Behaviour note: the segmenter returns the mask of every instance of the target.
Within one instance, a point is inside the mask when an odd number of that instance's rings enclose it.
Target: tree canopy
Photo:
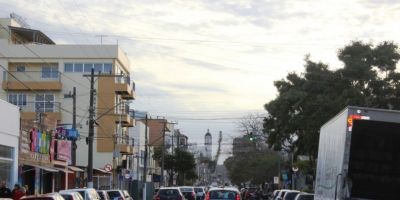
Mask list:
[[[283,149],[292,152],[309,155],[312,162],[317,156],[320,127],[348,105],[392,109],[400,109],[400,73],[396,72],[396,65],[400,58],[398,47],[395,43],[385,41],[375,46],[361,41],[354,41],[338,51],[338,58],[343,64],[342,68],[330,69],[327,64],[312,61],[308,55],[305,59],[304,73],[289,73],[285,79],[274,82],[278,92],[277,97],[264,105],[268,115],[264,120],[264,133],[268,135],[267,144],[275,149],[279,150]]]

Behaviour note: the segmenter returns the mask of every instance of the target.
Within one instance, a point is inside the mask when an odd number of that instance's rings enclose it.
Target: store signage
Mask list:
[[[58,160],[67,161],[69,164],[71,161],[71,141],[65,140],[56,140],[56,159]]]
[[[40,132],[33,128],[30,132],[30,137],[31,141],[30,146],[31,148],[29,149],[33,152],[35,152],[43,154],[48,154],[50,153],[51,139],[51,134],[44,131],[42,132]]]

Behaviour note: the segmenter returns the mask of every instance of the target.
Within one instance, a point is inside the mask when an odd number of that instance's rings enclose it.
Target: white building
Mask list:
[[[34,120],[38,112],[44,112],[48,116],[57,119],[60,124],[72,124],[72,98],[64,98],[76,87],[76,97],[77,107],[76,111],[78,130],[81,134],[81,139],[77,141],[76,165],[83,167],[88,166],[88,146],[85,141],[88,136],[88,117],[90,89],[90,80],[82,75],[88,75],[94,68],[95,74],[114,75],[114,77],[97,77],[94,85],[95,93],[94,108],[96,123],[94,132],[93,155],[93,168],[102,173],[107,164],[111,164],[115,170],[117,165],[121,165],[122,159],[113,160],[113,152],[116,151],[122,155],[133,155],[133,148],[129,141],[128,127],[133,127],[135,123],[129,114],[129,102],[135,98],[135,83],[130,80],[131,66],[126,53],[116,45],[61,45],[57,44],[41,31],[21,26],[14,18],[1,18],[0,23],[0,81],[1,85],[0,98],[21,107],[21,119]],[[128,158],[123,156],[119,158]]]
[[[145,147],[145,139],[146,127],[144,123],[144,122],[138,120],[136,123],[135,127],[129,129],[129,135],[134,138],[134,148],[136,153],[134,154],[134,158],[132,164],[134,170],[133,171],[133,175],[134,179],[139,180],[143,180],[144,161]],[[147,135],[149,133],[148,129],[147,131]]]
[[[18,169],[19,139],[20,131],[20,112],[18,107],[0,99],[0,139],[0,180],[6,180],[9,187],[12,188],[11,186],[18,181],[17,175],[18,173]]]

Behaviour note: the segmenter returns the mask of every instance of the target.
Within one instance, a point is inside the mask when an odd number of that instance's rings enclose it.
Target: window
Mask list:
[[[26,94],[9,94],[8,97],[8,102],[9,102],[20,107],[26,106],[27,104],[27,98]]]
[[[104,70],[103,71],[104,73],[108,73],[112,72],[112,64],[108,63],[105,63],[104,66]]]
[[[74,70],[74,65],[71,63],[65,63],[64,68],[64,72],[73,72]]]
[[[54,103],[55,98],[53,94],[37,94],[35,98],[35,110],[38,112],[54,112],[55,110],[55,101]]]
[[[74,72],[83,72],[83,64],[79,63],[75,63],[74,66]]]
[[[58,67],[53,66],[49,67],[45,66],[47,67],[42,67],[42,78],[58,78]]]
[[[84,72],[92,73],[91,72],[92,67],[93,69],[93,64],[84,64]]]
[[[1,176],[2,180],[6,180],[9,183],[11,183],[13,178],[12,176],[13,172],[13,162],[15,158],[14,157],[14,148],[12,147],[1,145],[0,146],[0,164],[1,168],[0,173],[0,178]]]
[[[142,149],[140,152],[141,156],[140,154],[140,165],[143,165],[144,161],[144,153],[145,153]]]
[[[94,72],[97,73],[102,73],[103,71],[103,64],[97,64],[99,63],[95,64],[94,65]]]
[[[23,65],[19,66],[16,66],[16,71],[19,72],[25,72],[26,68],[25,70],[25,66],[21,66]]]

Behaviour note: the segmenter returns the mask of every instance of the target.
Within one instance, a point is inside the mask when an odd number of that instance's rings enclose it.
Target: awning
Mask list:
[[[56,168],[44,166],[39,165],[35,165],[29,164],[30,166],[39,168],[50,172],[57,172],[60,171]]]
[[[65,173],[74,173],[74,172],[64,168],[55,167],[55,169],[56,169]]]
[[[86,171],[82,169],[74,166],[68,166],[69,169],[76,172],[83,172]]]
[[[93,170],[96,170],[103,173],[111,174],[111,172],[109,172],[103,169],[97,168],[93,168]]]

